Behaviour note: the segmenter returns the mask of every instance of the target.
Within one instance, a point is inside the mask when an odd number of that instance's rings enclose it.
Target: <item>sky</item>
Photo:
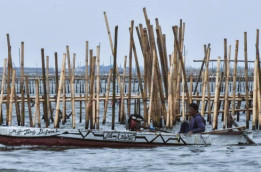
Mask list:
[[[101,65],[110,65],[112,57],[109,41],[104,18],[103,12],[106,11],[113,39],[114,37],[114,28],[118,24],[118,41],[117,62],[119,66],[123,66],[124,62],[124,56],[129,54],[129,29],[132,19],[136,27],[140,23],[145,26],[145,21],[142,8],[146,7],[147,13],[153,25],[155,26],[155,18],[158,18],[164,34],[166,34],[167,42],[167,50],[168,54],[172,54],[173,48],[174,37],[171,26],[178,25],[181,18],[186,25],[185,36],[186,66],[199,67],[201,63],[194,63],[193,60],[198,59],[203,59],[204,54],[203,45],[211,43],[211,59],[216,59],[220,55],[223,59],[224,50],[224,38],[228,38],[228,44],[232,45],[232,52],[231,57],[233,60],[235,52],[234,48],[236,40],[239,40],[239,54],[238,59],[244,59],[244,49],[243,44],[244,36],[244,32],[248,32],[248,55],[250,60],[255,59],[255,51],[256,29],[261,28],[261,23],[259,19],[261,15],[261,1],[257,0],[183,0],[78,0],[0,0],[0,66],[3,67],[3,59],[7,57],[7,47],[6,34],[9,33],[12,47],[12,55],[14,66],[19,67],[19,49],[23,40],[25,47],[25,67],[41,67],[41,48],[45,48],[45,56],[49,56],[50,60],[50,67],[54,67],[54,52],[58,52],[59,68],[61,68],[62,54],[66,52],[66,45],[70,46],[71,58],[73,53],[76,53],[76,66],[84,65],[85,53],[85,41],[89,41],[89,48],[94,50],[94,55],[96,55],[96,47],[100,44],[101,48],[100,61]],[[144,65],[136,32],[134,32],[135,43],[138,54],[140,66]]]

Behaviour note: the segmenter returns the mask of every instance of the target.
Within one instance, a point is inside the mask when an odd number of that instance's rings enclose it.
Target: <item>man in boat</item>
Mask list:
[[[181,128],[179,133],[186,133],[191,134],[204,132],[205,131],[205,127],[206,123],[204,118],[201,115],[198,110],[199,108],[197,104],[193,103],[192,102],[189,106],[189,115],[191,116],[190,123],[184,122],[181,124]]]
[[[142,125],[143,119],[143,117],[139,114],[134,114],[130,115],[130,116],[128,120],[129,128],[129,130],[134,131],[140,131]]]

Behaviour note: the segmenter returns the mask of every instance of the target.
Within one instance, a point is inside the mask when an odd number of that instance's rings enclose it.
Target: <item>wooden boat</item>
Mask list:
[[[244,144],[248,144],[247,140],[244,136],[242,131],[234,132],[211,132],[191,135],[187,134],[182,134],[166,133],[159,131],[150,132],[148,131],[110,131],[96,130],[74,129],[62,129],[40,128],[18,127],[12,127],[2,126],[0,129],[0,144],[13,146],[24,145],[54,146],[66,146],[89,147],[113,147],[117,148],[130,147],[152,147],[159,146],[182,145],[227,145]],[[252,138],[252,133],[244,131],[248,138]]]

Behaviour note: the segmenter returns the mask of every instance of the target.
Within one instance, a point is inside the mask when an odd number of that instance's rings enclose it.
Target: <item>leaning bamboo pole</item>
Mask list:
[[[144,116],[145,117],[147,117],[147,104],[144,94],[142,82],[141,74],[139,65],[138,58],[136,50],[135,43],[132,37],[133,44],[132,42],[133,47],[133,51],[135,60],[136,67],[138,78],[139,86],[141,94],[143,101],[143,106],[144,112],[143,110]],[[131,36],[133,36],[132,34]]]
[[[64,79],[65,72],[65,68],[66,54],[63,54],[63,58],[61,71],[59,84],[57,97],[56,108],[55,119],[54,123],[54,127],[57,128],[59,127],[59,119],[60,103],[60,97],[64,80],[63,77]]]
[[[151,85],[150,101],[149,106],[148,121],[148,125],[150,125],[151,121],[150,121],[152,117],[152,111],[153,107],[152,109],[153,104],[153,100],[154,88],[154,84],[152,83],[154,83],[156,68],[155,70],[156,66],[155,68],[156,64],[156,60],[155,49],[153,49],[153,59],[152,72],[151,81],[150,85]]]
[[[177,44],[178,55],[181,66],[182,71],[184,78],[188,78],[186,76],[185,66],[182,59],[182,53],[181,48],[179,44],[179,42],[177,36],[178,36],[177,33],[177,29],[174,29],[178,27],[176,26],[174,26],[173,29],[175,39],[175,43]],[[187,99],[186,98],[187,103],[187,107],[190,103],[189,100],[190,100],[189,95],[187,82],[185,82],[185,91]]]
[[[0,114],[1,112],[0,118],[0,124],[4,123],[3,122],[3,117],[2,112],[1,114],[2,110],[3,96],[4,92],[5,78],[6,73],[5,75],[6,69],[7,59],[4,59],[3,73],[2,76],[1,90],[0,101]]]
[[[14,68],[12,71],[12,81],[11,92],[10,99],[9,112],[8,116],[9,116],[8,126],[11,126],[12,124],[12,116],[13,102],[14,95],[15,89],[15,83],[16,71]]]
[[[208,73],[209,62],[210,52],[210,48],[208,48],[206,54],[207,52],[206,56],[207,56],[205,64],[204,79],[203,84],[202,88],[203,86],[202,97],[201,114],[204,118],[205,116],[205,97],[207,84],[208,78],[209,80]]]
[[[218,57],[216,73],[216,78],[215,93],[214,108],[213,120],[213,124],[212,128],[215,129],[217,129],[218,111],[218,109],[219,95],[218,97],[219,93],[219,89],[220,75],[220,62],[221,58],[219,57]]]
[[[109,40],[112,53],[113,55],[113,43],[110,30],[108,21],[107,17],[106,12],[104,12],[104,16],[107,30],[109,36]]]
[[[156,80],[155,81],[155,90],[154,90],[156,94],[155,95],[155,111],[156,109],[155,117],[154,121],[155,121],[157,126],[161,126],[160,120],[162,117],[166,118],[166,114],[165,99],[163,91],[162,81],[160,71],[158,59],[157,53],[156,51],[155,38],[153,30],[153,26],[151,25],[149,30],[150,40],[150,45],[152,46],[152,50],[153,48],[155,49],[156,63],[156,75],[158,79]],[[159,102],[158,100],[158,96],[161,100]],[[154,52],[150,53],[153,54],[153,53]],[[158,95],[159,93],[159,97]]]

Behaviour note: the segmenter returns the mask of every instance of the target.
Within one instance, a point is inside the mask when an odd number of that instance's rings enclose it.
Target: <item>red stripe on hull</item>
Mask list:
[[[37,137],[26,138],[18,137],[0,136],[0,144],[12,146],[32,145],[43,146],[68,146],[85,147],[100,148],[104,147],[117,148],[138,147],[142,147],[147,148],[159,146],[167,146],[163,144],[140,143],[126,142],[120,142],[104,141],[90,140],[76,139],[61,137]]]

